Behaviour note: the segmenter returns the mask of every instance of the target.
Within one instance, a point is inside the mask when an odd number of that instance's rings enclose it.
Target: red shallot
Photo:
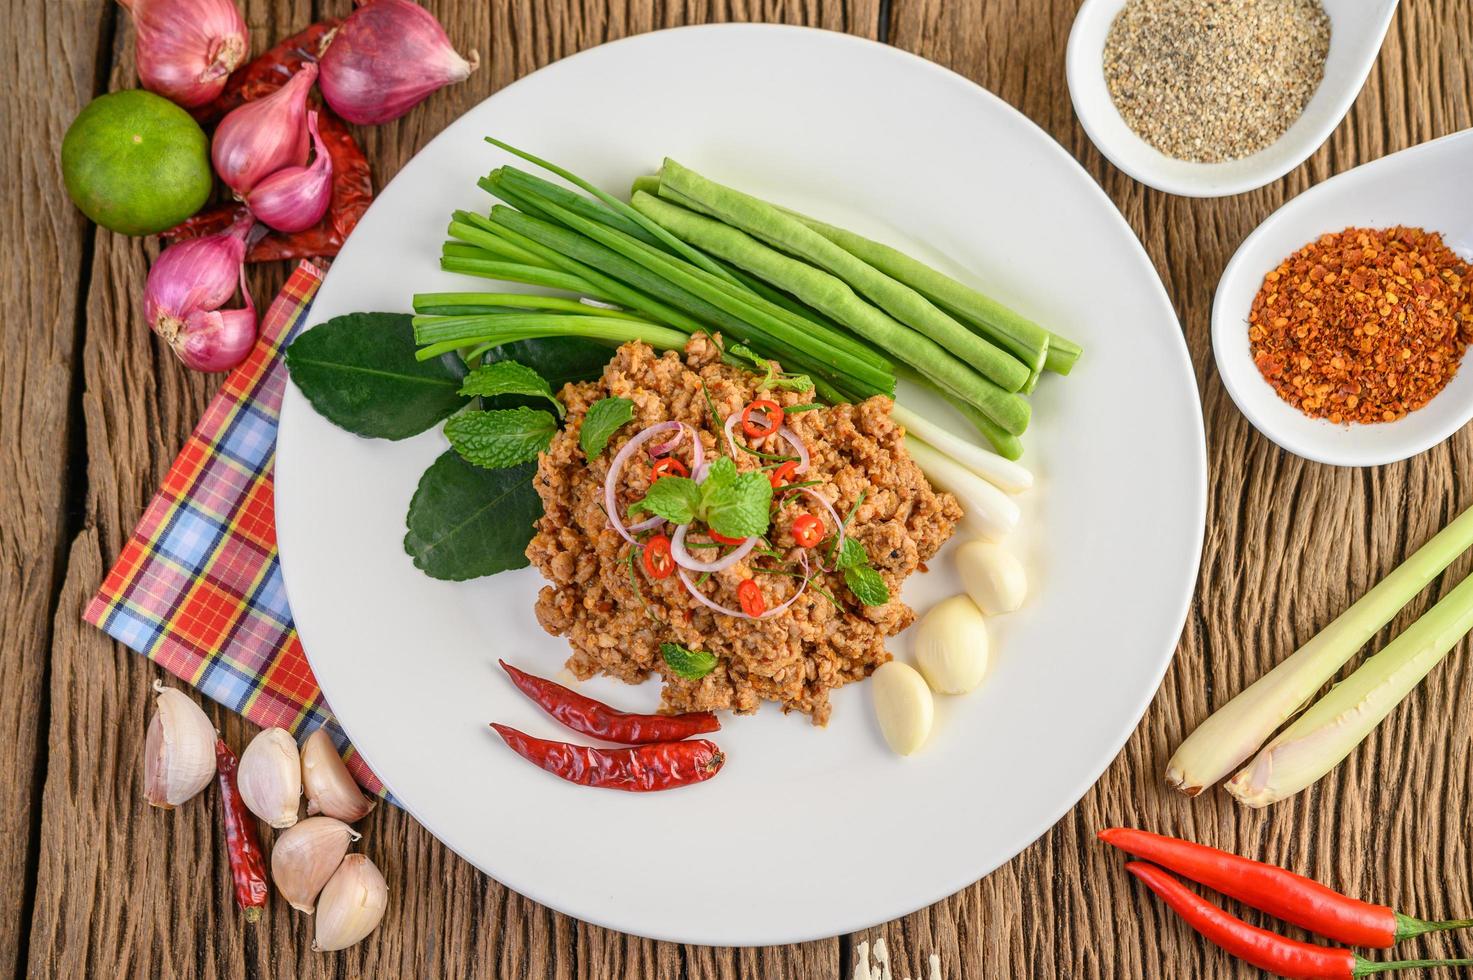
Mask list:
[[[326,211],[330,202],[332,190],[332,162],[318,131],[318,112],[312,111],[307,114],[307,125],[314,147],[315,157],[310,166],[288,166],[274,172],[257,183],[245,197],[246,204],[259,221],[278,231],[292,233],[303,230],[317,223]]]
[[[206,104],[221,94],[232,71],[245,60],[249,45],[247,27],[233,0],[119,0],[133,14],[136,36],[136,63],[143,86],[189,109]]]
[[[757,544],[757,536],[752,536],[747,538],[729,554],[710,562],[702,561],[691,555],[685,545],[685,538],[690,525],[680,525],[676,529],[671,541],[671,554],[677,564],[684,568],[700,572],[720,572],[730,567],[747,556]]]
[[[227,371],[245,359],[254,343],[256,332],[256,312],[244,279],[244,259],[247,238],[255,221],[246,213],[221,233],[178,243],[165,249],[151,268],[145,285],[144,312],[150,328],[164,339],[187,366],[204,371]],[[220,310],[239,286],[245,301],[242,309]]]
[[[244,104],[233,110],[222,119],[213,137],[211,155],[216,172],[238,197],[245,197],[259,181],[286,167],[301,167],[307,164],[310,144],[306,120],[308,92],[318,76],[318,67],[308,62],[281,88],[267,96]]]
[[[627,542],[636,543],[630,531],[646,530],[658,525],[662,519],[655,517],[627,529],[618,513],[617,488],[618,478],[625,464],[639,447],[659,433],[685,428],[683,423],[671,420],[650,426],[635,435],[616,454],[610,464],[604,485],[605,510],[611,525]],[[693,459],[700,461],[702,452],[699,436],[693,433]]]
[[[455,51],[441,25],[429,11],[410,0],[370,0],[347,17],[321,59],[321,91],[329,106],[347,121],[359,124],[377,124],[395,120],[442,86],[466,79],[479,65],[479,55],[472,50],[468,61]]]

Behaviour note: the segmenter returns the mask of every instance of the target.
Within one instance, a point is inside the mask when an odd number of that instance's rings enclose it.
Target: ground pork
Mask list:
[[[812,392],[757,391],[761,376],[722,363],[714,340],[697,333],[682,356],[634,342],[619,348],[599,381],[566,385],[560,396],[567,409],[567,424],[540,458],[535,485],[545,507],[526,555],[549,581],[537,598],[536,615],[547,632],[566,637],[574,651],[566,666],[582,680],[603,673],[636,684],[655,672],[663,678],[662,711],[729,710],[749,714],[766,700],[809,714],[817,725],[828,722],[830,689],[865,677],[889,658],[884,640],[911,624],[916,614],[897,598],[879,607],[865,607],[847,590],[840,573],[823,573],[784,613],[759,621],[716,614],[692,599],[677,575],[653,581],[631,559],[631,547],[610,525],[603,508],[603,487],[612,458],[625,442],[650,424],[677,419],[698,430],[708,459],[727,452],[722,422],[757,397],[770,397],[787,407],[811,401]],[[789,417],[786,424],[808,447],[812,463],[802,479],[823,481],[814,487],[842,516],[855,510],[847,531],[861,541],[895,598],[904,579],[923,565],[950,536],[962,512],[952,496],[933,490],[906,451],[887,398],[877,397],[861,403],[809,410]],[[799,552],[788,530],[793,517],[806,510],[832,523],[811,498],[792,492],[783,498],[768,537],[789,561],[752,557],[710,577],[701,590],[716,602],[735,609],[737,585],[750,577],[760,584],[769,609],[790,598],[801,579],[755,571],[761,567],[794,567]],[[588,461],[578,443],[581,424],[589,405],[609,395],[629,398],[635,414],[595,459]],[[718,667],[701,680],[684,680],[671,673],[659,651],[664,641],[716,654]],[[641,449],[619,475],[620,512],[648,491],[650,462]],[[787,444],[774,435],[751,446],[768,454],[788,451]],[[766,460],[738,450],[734,459],[741,470],[760,468]],[[684,439],[673,455],[689,466],[691,445]]]

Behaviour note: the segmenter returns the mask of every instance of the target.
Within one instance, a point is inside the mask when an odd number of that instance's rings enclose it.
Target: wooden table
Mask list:
[[[0,260],[0,734],[0,974],[58,978],[167,977],[848,978],[859,941],[885,937],[904,975],[919,976],[933,951],[950,977],[1253,977],[1207,947],[1134,886],[1092,832],[1121,821],[1181,834],[1291,866],[1353,892],[1429,918],[1473,913],[1473,663],[1464,644],[1332,778],[1266,813],[1245,812],[1219,793],[1189,803],[1162,786],[1163,763],[1188,728],[1325,623],[1472,500],[1473,438],[1468,430],[1412,461],[1373,470],[1330,469],[1289,456],[1256,434],[1231,404],[1213,368],[1207,326],[1215,280],[1237,245],[1273,209],[1313,184],[1364,161],[1473,125],[1473,11],[1466,0],[1406,0],[1352,113],[1308,163],[1266,189],[1218,201],[1185,200],[1145,189],[1101,160],[1074,118],[1064,81],[1064,51],[1075,0],[786,0],[668,3],[651,0],[433,0],[453,39],[483,54],[483,69],[398,122],[364,133],[377,180],[385,181],[450,120],[517,77],[578,50],[633,33],[712,19],[776,20],[851,32],[909,49],[964,74],[1015,105],[1067,147],[1112,196],[1150,252],[1184,322],[1206,414],[1211,488],[1201,579],[1175,662],[1140,728],[1097,786],[1040,841],[991,877],[934,906],[859,934],[789,947],[737,950],[659,944],[585,925],[516,895],[461,861],[401,812],[383,808],[366,822],[368,851],[390,879],[391,909],[373,939],[342,955],[312,954],[308,921],[274,899],[264,923],[247,928],[232,906],[214,796],[166,816],[141,802],[141,757],[150,683],[161,671],[80,621],[80,613],[218,382],[183,369],[143,324],[141,286],[158,244],[97,231],[64,198],[56,161],[62,132],[95,94],[136,85],[129,18],[108,0],[19,0],[0,42],[13,76],[4,106],[4,227]],[[246,0],[255,50],[325,14],[346,12],[348,0]],[[255,295],[267,300],[284,279],[284,267],[253,270]],[[243,746],[253,727],[211,705],[228,740]],[[1413,947],[1444,956],[1471,946],[1445,938]],[[1429,604],[1422,597],[1392,623],[1399,630]],[[1468,572],[1462,560],[1443,581]]]

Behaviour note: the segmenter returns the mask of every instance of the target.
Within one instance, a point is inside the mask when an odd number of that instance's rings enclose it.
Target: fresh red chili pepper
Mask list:
[[[238,789],[236,778],[238,758],[222,739],[217,739],[216,751],[218,780],[221,791],[226,840],[236,899],[249,923],[257,921],[267,900],[268,888],[264,857],[253,816],[246,807]]]
[[[798,461],[790,460],[782,463],[771,473],[769,479],[773,488],[777,489],[788,484],[796,474]]]
[[[711,539],[721,544],[728,545],[740,545],[745,543],[746,538],[734,538],[723,535],[708,527],[707,532]]]
[[[676,715],[655,715],[626,713],[551,681],[522,671],[501,660],[500,664],[520,691],[560,723],[579,733],[608,741],[631,745],[679,741],[696,735],[720,731],[720,722],[713,712],[694,712]]]
[[[825,536],[825,529],[822,520],[810,513],[805,512],[797,516],[792,523],[791,532],[796,543],[802,548],[812,548],[819,544]]]
[[[754,580],[746,579],[737,588],[737,597],[742,610],[747,615],[753,618],[761,616],[766,610],[766,602],[760,588]]]
[[[1400,940],[1426,933],[1473,926],[1473,920],[1425,921],[1402,915],[1383,905],[1374,905],[1345,896],[1318,882],[1284,869],[1199,844],[1129,828],[1111,828],[1098,832],[1099,839],[1130,854],[1148,860],[1275,917],[1300,926],[1319,935],[1354,946],[1385,948]]]
[[[491,727],[521,756],[545,770],[568,781],[584,785],[635,792],[659,791],[701,782],[714,776],[722,767],[725,757],[715,744],[705,739],[645,744],[621,749],[602,749],[536,738],[504,725],[492,723]]]
[[[744,407],[741,413],[741,422],[744,433],[750,438],[761,438],[775,433],[782,425],[784,414],[780,405],[769,399],[757,399]],[[756,410],[764,413],[763,421],[759,423],[752,420],[751,416]]]
[[[689,469],[677,459],[670,457],[665,457],[655,462],[652,467],[652,480],[667,476],[685,477],[689,476]]]
[[[1199,933],[1230,954],[1261,969],[1292,980],[1348,980],[1386,971],[1422,967],[1473,965],[1473,959],[1433,961],[1423,960],[1377,962],[1367,960],[1346,949],[1323,947],[1286,938],[1251,925],[1235,917],[1193,892],[1172,875],[1153,865],[1131,861],[1125,868],[1142,881]]]
[[[284,39],[231,74],[221,95],[210,103],[191,111],[200,125],[210,125],[240,105],[270,94],[278,89],[303,65],[320,59],[342,19],[328,18]]]
[[[270,232],[249,247],[245,258],[250,263],[335,255],[372,200],[372,183],[367,161],[344,122],[324,108],[319,111],[319,133],[333,162],[333,186],[328,212],[316,226],[291,234]],[[233,203],[210,207],[163,234],[166,239],[173,242],[215,233],[232,224],[246,208],[243,204]]]
[[[647,575],[654,579],[665,579],[675,571],[675,564],[671,554],[671,543],[669,538],[662,534],[655,534],[644,542],[641,554],[641,563]]]

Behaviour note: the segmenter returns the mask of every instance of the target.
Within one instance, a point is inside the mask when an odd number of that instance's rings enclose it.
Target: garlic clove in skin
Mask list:
[[[360,941],[376,928],[383,916],[387,902],[387,885],[381,873],[364,854],[348,854],[320,893],[316,905],[316,918],[313,950],[325,952],[344,949]]]
[[[282,728],[268,728],[259,733],[241,754],[237,776],[240,793],[243,801],[251,812],[274,828],[288,828],[297,822],[302,788],[297,746],[291,735]]]
[[[989,645],[985,619],[982,612],[967,594],[951,597],[939,603],[927,612],[918,625],[915,644],[917,666],[932,689],[943,694],[964,694],[977,687],[985,675],[989,660]]]
[[[988,615],[997,615],[1014,611],[1022,605],[1027,593],[1027,576],[1019,560],[1005,549],[990,541],[974,540],[961,545],[956,554],[957,567],[965,589],[981,610]]]
[[[308,94],[318,75],[317,65],[308,61],[277,91],[232,109],[220,122],[212,138],[211,157],[216,173],[240,197],[246,196],[259,181],[285,167],[305,165],[308,160],[310,143],[306,120]]]
[[[871,676],[870,685],[877,719],[883,736],[893,751],[907,756],[915,752],[926,740],[933,724],[934,704],[930,689],[923,678],[914,668],[897,661],[890,661],[877,668]]]
[[[341,821],[326,816],[315,816],[302,820],[279,835],[271,850],[271,874],[276,886],[292,907],[309,914],[313,913],[317,897],[343,861],[351,842],[361,839],[361,835]]]
[[[144,794],[147,804],[165,809],[172,809],[193,797],[212,781],[216,773],[215,743],[217,736],[213,725],[198,704],[185,694],[156,681],[153,688],[157,693],[155,712],[147,732],[144,754]]]
[[[304,743],[301,753],[302,780],[308,801],[307,812],[309,816],[320,813],[350,823],[360,819],[373,809],[375,803],[366,797],[353,779],[326,729],[319,727]]]
[[[473,51],[467,61],[454,50],[442,26],[428,10],[411,0],[369,0],[347,17],[322,57],[319,89],[330,108],[348,122],[366,125],[383,123],[398,118],[441,87],[467,78],[479,65],[479,55]]]

